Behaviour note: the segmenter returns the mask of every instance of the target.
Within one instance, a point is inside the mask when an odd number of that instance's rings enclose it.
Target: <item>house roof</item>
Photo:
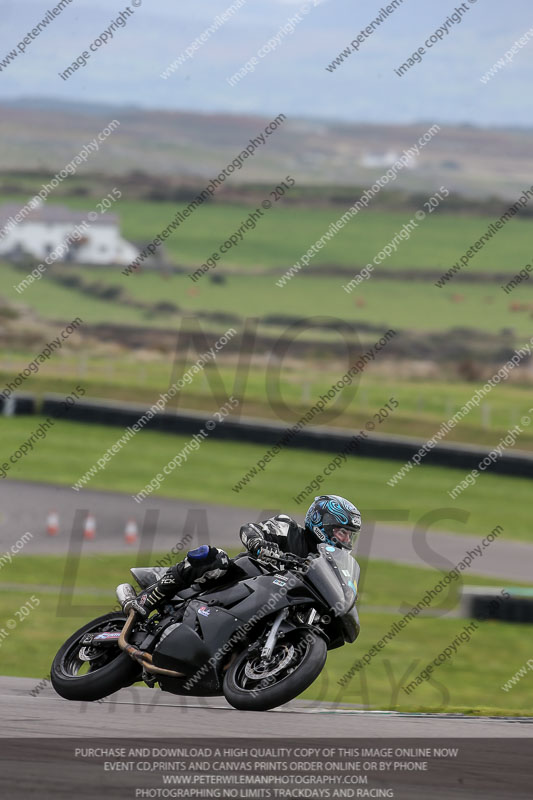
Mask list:
[[[23,212],[20,206],[13,204],[5,204],[0,206],[0,225],[4,225],[8,223],[10,219],[15,217],[22,212],[24,218],[18,224],[22,225],[27,222],[42,222],[48,224],[71,224],[76,225],[88,220],[89,211],[74,211],[63,206],[42,204],[26,213],[26,207]],[[109,225],[118,226],[119,222],[118,216],[114,214],[107,214],[103,215],[98,215],[98,219],[90,224],[103,225]]]

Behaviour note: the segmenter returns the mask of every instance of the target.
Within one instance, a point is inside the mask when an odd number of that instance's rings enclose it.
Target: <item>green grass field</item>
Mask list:
[[[463,471],[422,466],[415,469],[397,486],[389,487],[386,482],[402,466],[401,462],[351,458],[321,485],[321,490],[355,498],[366,518],[380,520],[389,509],[402,509],[408,512],[407,526],[414,524],[425,514],[438,509],[463,509],[469,514],[465,524],[447,518],[446,510],[432,528],[462,533],[487,533],[500,523],[505,527],[504,538],[530,542],[533,538],[530,521],[531,484],[530,480],[485,474],[457,500],[452,501],[447,494],[464,476]],[[208,440],[190,455],[186,463],[167,477],[157,495],[252,508],[280,508],[301,518],[307,503],[298,504],[294,499],[316,475],[321,473],[333,455],[300,450],[284,449],[255,479],[237,493],[231,489],[263,455],[266,447]],[[121,428],[58,422],[27,456],[9,469],[9,479],[42,481],[68,485],[74,484],[122,434]],[[147,432],[141,432],[109,462],[106,470],[97,472],[86,488],[121,491],[136,494],[182,449],[187,440],[183,437]],[[0,419],[3,460],[16,450],[41,421],[38,417]]]
[[[192,326],[186,318],[205,313],[223,313],[235,315],[235,323],[198,318],[199,329],[218,336],[233,325],[240,330],[244,319],[257,318],[257,335],[270,335],[274,340],[287,336],[289,327],[264,323],[268,317],[281,316],[305,319],[309,309],[319,310],[322,316],[355,323],[370,323],[383,333],[391,328],[397,331],[417,331],[422,342],[427,335],[455,328],[463,328],[465,341],[471,329],[493,334],[506,330],[510,347],[518,347],[530,339],[533,302],[533,286],[519,287],[511,297],[505,296],[499,287],[463,285],[456,296],[452,289],[441,290],[422,282],[368,281],[353,296],[345,293],[338,278],[302,278],[298,276],[283,289],[276,287],[272,278],[261,276],[232,276],[223,286],[206,281],[193,288],[185,276],[177,275],[165,278],[155,274],[142,274],[133,276],[126,287],[129,294],[143,302],[173,302],[181,308],[180,313],[156,313],[119,302],[104,301],[74,289],[68,289],[44,278],[19,296],[12,287],[22,279],[22,273],[6,265],[0,265],[0,294],[30,308],[57,330],[65,323],[78,316],[88,325],[108,324],[162,328],[180,330]],[[323,342],[342,343],[346,337],[339,331],[328,331],[307,326],[296,337]],[[115,272],[84,270],[83,275],[104,284],[119,285],[124,278]],[[358,335],[362,349],[369,348],[379,337],[378,333],[365,332]],[[513,303],[518,303],[521,310],[512,311]]]
[[[374,658],[370,665],[342,687],[337,682],[352,666],[405,612],[400,610],[404,603],[415,605],[436,580],[435,571],[375,561],[369,563],[362,561],[364,580],[359,606],[362,629],[357,642],[331,652],[322,675],[304,694],[303,698],[361,704],[375,708],[407,710],[458,711],[468,713],[533,714],[531,677],[527,676],[507,693],[500,688],[531,657],[527,626],[490,622],[480,623],[471,640],[460,647],[454,657],[434,672],[432,681],[424,683],[408,696],[400,687],[408,683],[457,636],[469,621],[460,618],[418,617]],[[48,674],[54,654],[68,636],[87,621],[109,610],[115,605],[114,588],[119,582],[130,581],[128,570],[134,556],[89,556],[82,559],[72,602],[74,610],[58,604],[59,590],[65,576],[65,563],[63,557],[19,555],[3,572],[3,581],[19,585],[16,591],[8,586],[0,591],[0,615],[4,620],[17,618],[16,612],[34,595],[41,604],[17,624],[0,643],[3,674],[35,678],[36,684]],[[499,581],[472,576],[467,579],[469,584],[499,585]],[[455,587],[446,606],[453,608],[457,602]],[[385,613],[371,610],[376,605],[388,606],[392,611]],[[507,653],[506,658],[494,659],[494,652]]]
[[[115,303],[106,302],[55,284],[43,278],[37,284],[33,284],[25,293],[19,296],[14,287],[25,277],[25,273],[15,269],[4,263],[0,263],[0,294],[12,301],[29,307],[46,320],[53,320],[57,328],[61,327],[58,321],[69,321],[79,316],[88,324],[104,323],[113,320],[116,324],[139,325],[157,325],[158,321],[149,321],[145,313],[138,309]],[[169,322],[159,319],[159,325],[165,327]]]
[[[376,422],[377,432],[411,436],[427,439],[434,435],[444,420],[448,419],[466,403],[484,382],[468,383],[443,376],[441,380],[394,379],[366,370],[356,384],[353,398],[344,389],[342,405],[332,404],[334,411],[324,422],[357,431],[369,421],[377,422],[374,416],[393,396],[400,405],[383,423]],[[134,352],[118,356],[111,354],[95,355],[64,351],[24,383],[24,390],[39,396],[46,393],[69,394],[78,383],[85,388],[87,398],[123,400],[149,407],[195,359],[191,353],[188,364],[177,364],[175,370],[166,356],[141,358]],[[322,365],[317,369],[315,363],[298,364],[293,361],[283,362],[280,373],[281,398],[293,414],[280,408],[275,391],[277,362],[273,361],[268,370],[256,364],[250,365],[243,390],[242,415],[272,419],[293,424],[334,384],[344,369],[340,363],[336,369]],[[497,386],[479,406],[473,409],[448,437],[447,441],[469,442],[492,448],[533,406],[530,386],[507,383]],[[240,364],[218,363],[214,369],[208,365],[204,373],[183,389],[169,408],[215,411],[225,400],[215,379],[220,379],[227,393],[231,394],[248,361],[244,359]],[[36,355],[32,351],[8,352],[0,350],[0,386],[5,386],[17,376]],[[533,451],[533,429],[525,428],[516,447]]]
[[[194,286],[186,275],[162,276],[158,274],[139,273],[127,278],[115,270],[82,269],[82,277],[99,283],[123,287],[133,299],[148,303],[171,302],[181,310],[176,313],[156,313],[119,302],[102,300],[77,290],[60,286],[44,277],[19,296],[14,288],[24,277],[24,273],[2,263],[0,267],[0,293],[14,302],[29,306],[47,320],[68,320],[78,315],[88,324],[109,323],[178,329],[182,316],[205,312],[223,312],[241,319],[256,317],[260,320],[276,315],[294,317],[323,316],[356,323],[369,323],[382,329],[415,330],[423,334],[455,328],[472,329],[493,333],[509,328],[519,342],[531,336],[531,311],[533,307],[533,284],[524,284],[507,296],[497,284],[462,284],[439,289],[427,281],[368,280],[349,296],[342,287],[350,278],[297,276],[282,289],[276,286],[274,277],[230,275],[224,284],[214,284],[206,278]],[[324,332],[309,327],[306,335],[315,339],[327,338]],[[201,326],[224,331],[228,325],[203,321]],[[268,325],[269,332],[280,335],[285,331],[278,325]],[[329,336],[338,342],[339,333]]]
[[[287,269],[344,213],[345,209],[324,209],[275,204],[258,222],[257,227],[247,233],[243,240],[224,257],[221,265]],[[397,252],[383,263],[388,267],[449,268],[484,233],[493,218],[434,213],[422,221],[410,240],[402,243]],[[178,263],[189,265],[201,264],[239,227],[253,208],[243,205],[207,204],[197,209],[165,243],[170,257]],[[371,260],[414,215],[413,213],[362,211],[332,239],[317,258],[317,263],[362,266]],[[531,259],[530,222],[513,219],[474,258],[468,269],[512,271],[521,267]],[[171,222],[181,205],[170,203],[133,202],[124,197],[115,203],[111,211],[120,215],[123,235],[128,239],[149,242]],[[95,201],[85,198],[67,198],[61,202],[74,209],[93,211]],[[26,196],[0,196],[0,201],[24,205]]]
[[[533,308],[533,282],[523,283],[509,296],[496,284],[451,284],[440,290],[430,281],[415,281],[367,280],[349,295],[341,288],[350,281],[348,276],[308,277],[302,272],[282,288],[276,286],[276,277],[228,275],[224,284],[214,284],[205,277],[196,284],[192,284],[188,276],[140,273],[128,278],[126,285],[120,272],[85,269],[82,273],[85,279],[123,287],[136,299],[147,302],[171,302],[187,313],[223,311],[239,316],[264,318],[269,315],[308,316],[311,309],[317,314],[360,323],[364,322],[379,326],[384,330],[390,328],[433,332],[453,328],[475,329],[493,333],[509,327],[518,336],[529,339],[531,332],[531,312]],[[525,310],[512,310],[518,302]]]

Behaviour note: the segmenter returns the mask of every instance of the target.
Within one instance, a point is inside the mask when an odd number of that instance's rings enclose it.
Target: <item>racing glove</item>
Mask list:
[[[241,527],[240,536],[247,549],[252,555],[257,556],[261,548],[266,544],[264,536],[264,528],[262,524],[249,523]]]
[[[258,556],[263,560],[267,560],[271,559],[276,560],[279,558],[281,552],[280,547],[276,544],[272,542],[265,542],[260,547],[258,551]]]
[[[247,549],[252,555],[263,559],[274,558],[279,555],[281,551],[279,546],[273,542],[265,540],[263,532],[268,532],[268,526],[263,523],[259,524],[251,523],[241,528],[241,538],[246,538],[246,545]]]

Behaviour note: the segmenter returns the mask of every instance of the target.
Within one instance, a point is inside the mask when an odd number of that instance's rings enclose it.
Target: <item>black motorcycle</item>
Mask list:
[[[356,604],[359,564],[348,551],[320,543],[317,554],[304,559],[288,554],[270,557],[267,561],[243,553],[234,559],[223,579],[210,586],[194,586],[178,593],[145,620],[132,609],[127,618],[123,612],[109,613],[92,621],[72,635],[57,653],[51,668],[51,682],[58,694],[69,700],[94,701],[141,680],[151,687],[157,683],[162,690],[178,695],[207,696],[223,695],[237,709],[258,711],[271,709],[297,697],[317,678],[325,664],[327,651],[355,641],[360,629]],[[131,568],[133,576],[143,591],[159,580],[166,568]],[[121,584],[116,591],[121,607],[137,594],[130,584]]]

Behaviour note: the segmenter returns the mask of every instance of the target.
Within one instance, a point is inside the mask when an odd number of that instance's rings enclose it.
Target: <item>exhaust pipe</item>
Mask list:
[[[132,585],[128,583],[124,583],[116,586],[116,595],[119,602],[123,609],[125,604],[128,600],[136,599],[137,595]]]
[[[134,624],[137,615],[134,609],[132,609],[120,634],[118,641],[118,646],[134,660],[138,662],[145,670],[152,673],[181,678],[186,677],[183,673],[158,667],[152,664],[152,657],[150,653],[141,650],[128,642],[128,637]],[[133,597],[137,596],[131,584],[122,584],[117,587],[117,598],[122,605],[128,599],[133,599],[127,593],[129,588],[133,593]]]

